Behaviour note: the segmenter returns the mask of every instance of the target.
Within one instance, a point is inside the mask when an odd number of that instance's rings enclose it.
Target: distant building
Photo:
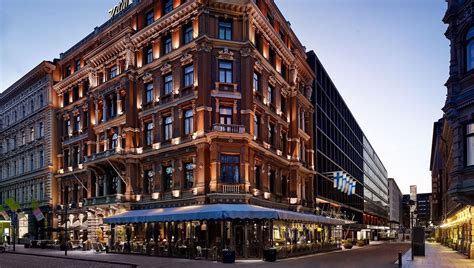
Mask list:
[[[421,194],[417,194],[416,208],[417,214],[417,226],[425,227],[426,228],[430,225],[431,217],[431,211],[430,207],[431,203],[431,193],[419,193]]]
[[[402,194],[394,178],[390,178],[388,179],[389,191],[389,225],[391,230],[399,230],[400,227],[402,222]]]
[[[410,216],[410,195],[408,194],[406,194],[402,196],[402,229],[409,229],[411,228],[411,224],[410,221],[411,221]]]

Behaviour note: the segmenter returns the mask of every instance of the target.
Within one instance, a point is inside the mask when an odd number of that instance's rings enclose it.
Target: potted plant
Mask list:
[[[344,249],[351,249],[353,247],[352,240],[350,239],[343,241],[343,245]]]
[[[358,240],[357,242],[357,246],[359,246],[360,247],[365,246],[365,241],[363,240]]]

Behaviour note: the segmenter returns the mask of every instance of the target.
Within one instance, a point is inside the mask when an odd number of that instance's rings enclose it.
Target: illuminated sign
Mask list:
[[[108,11],[108,12],[111,18],[118,14],[122,11],[124,10],[131,4],[132,0],[121,0],[117,5]]]
[[[350,195],[355,194],[356,186],[356,180],[344,172],[342,171],[338,171],[330,173],[333,177],[334,178],[334,182],[333,187],[348,195]]]

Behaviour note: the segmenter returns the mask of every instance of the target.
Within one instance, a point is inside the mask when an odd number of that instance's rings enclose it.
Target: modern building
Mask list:
[[[428,228],[432,222],[431,221],[431,198],[432,194],[430,193],[421,193],[417,194],[417,222],[418,226]]]
[[[248,258],[261,256],[263,247],[280,246],[282,257],[297,254],[296,248],[300,243],[321,245],[304,249],[309,252],[326,247],[338,248],[334,226],[345,222],[315,215],[314,181],[315,167],[313,144],[313,126],[312,83],[316,76],[306,61],[305,50],[273,1],[215,1],[181,0],[124,1],[112,9],[110,19],[55,60],[57,80],[53,88],[59,97],[58,124],[58,203],[64,206],[72,205],[67,216],[64,209],[56,210],[60,227],[67,224],[72,228],[67,238],[78,244],[108,244],[112,251],[180,256],[179,246],[186,245],[200,255],[202,250],[210,248],[219,255],[220,249],[230,247],[236,250],[237,257]],[[363,211],[363,189],[361,184],[357,189],[359,219]],[[363,180],[361,142],[359,160],[361,167],[355,177]]]
[[[403,216],[403,209],[402,198],[403,196],[394,178],[388,178],[389,200],[389,215],[388,222],[390,229],[390,236],[393,238],[398,238],[398,235],[401,229]]]
[[[447,95],[443,110],[444,114],[443,119],[438,121],[433,132],[433,141],[431,157],[431,168],[436,196],[435,197],[437,208],[435,220],[441,223],[437,232],[438,240],[474,259],[474,243],[472,233],[474,228],[474,224],[471,219],[474,213],[474,170],[471,166],[474,166],[474,125],[472,117],[474,107],[472,103],[474,99],[473,88],[474,82],[473,78],[474,60],[474,26],[472,22],[474,15],[471,10],[474,0],[448,0],[446,13],[442,21],[449,26],[445,34],[450,42],[450,66],[449,77],[446,83]]]
[[[375,238],[377,236],[383,236],[388,229],[388,214],[389,210],[388,199],[388,174],[377,154],[364,134],[363,140],[364,178],[364,222],[371,234],[371,238]]]
[[[411,208],[410,195],[408,194],[406,194],[402,196],[402,228],[403,230],[407,230],[411,229],[412,225],[411,222],[412,222],[411,218],[415,216],[411,214]]]
[[[0,94],[0,204],[5,204],[6,200],[12,198],[20,207],[18,219],[17,237],[29,237],[35,239],[46,239],[51,237],[51,230],[47,228],[49,223],[53,222],[52,207],[55,201],[57,191],[55,182],[53,178],[57,165],[56,157],[57,147],[53,137],[56,130],[56,95],[52,89],[55,65],[50,62],[44,61],[38,65],[16,82]],[[33,207],[38,206],[44,216],[36,218],[33,214]],[[2,228],[3,237],[6,229]],[[14,234],[10,233],[11,238]]]
[[[318,212],[324,215],[332,215],[349,220],[354,220],[357,224],[349,226],[346,229],[355,230],[352,235],[354,237],[374,239],[379,232],[385,232],[388,228],[387,222],[388,218],[388,189],[387,172],[370,144],[320,61],[314,51],[309,51],[307,55],[309,64],[316,74],[314,85],[315,93],[311,98],[316,111],[314,115],[315,129],[314,133],[316,168],[317,173],[315,177],[315,194]],[[352,181],[354,188],[353,192],[341,190],[335,182],[340,175]]]

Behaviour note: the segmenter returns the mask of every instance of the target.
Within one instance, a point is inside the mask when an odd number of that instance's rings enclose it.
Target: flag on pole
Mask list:
[[[39,207],[39,204],[37,200],[33,198],[32,201],[31,205],[33,213],[37,221],[42,221],[40,220],[44,219],[44,216],[42,212]]]
[[[9,198],[5,200],[5,203],[10,209],[11,210],[15,212],[20,208],[19,204],[12,198]]]
[[[36,208],[33,212],[34,215],[37,221],[40,221],[44,219],[44,216],[40,209],[41,208]]]

